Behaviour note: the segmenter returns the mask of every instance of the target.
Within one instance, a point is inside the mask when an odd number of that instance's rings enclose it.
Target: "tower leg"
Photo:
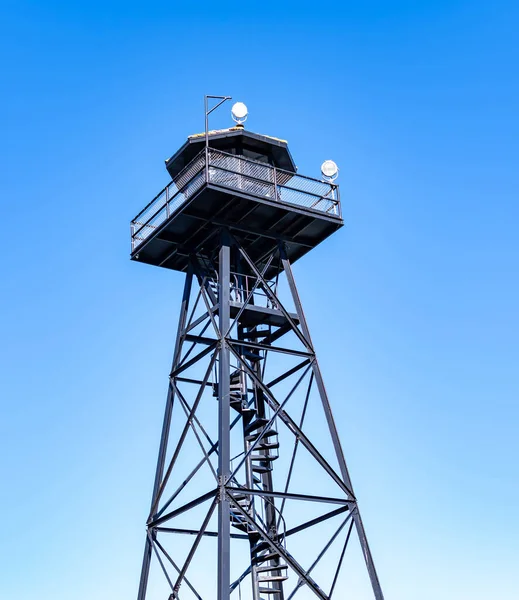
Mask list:
[[[374,563],[367,539],[365,531],[359,511],[358,506],[353,516],[353,517],[363,552],[368,572],[376,600],[384,600],[383,594]]]
[[[152,517],[156,507],[156,498],[161,485],[165,464],[174,399],[174,389],[170,381],[168,387],[168,391],[160,443],[151,503],[150,518]],[[183,333],[186,323],[192,284],[193,274],[191,267],[186,276],[178,326],[175,347],[172,364],[172,370],[176,367],[179,360],[183,337]],[[145,600],[152,553],[152,546],[149,536],[146,536],[146,540],[141,572],[138,595],[138,600]]]
[[[356,502],[351,481],[336,426],[322,376],[316,357],[313,363],[313,370],[316,383],[323,406],[338,462],[344,482],[351,493],[351,499]],[[384,600],[383,594],[373,560],[359,510],[357,504],[353,512],[353,516],[366,564],[371,583],[376,600]],[[298,315],[303,333],[309,344],[313,347],[310,334],[289,261],[283,248],[281,248],[282,262],[287,278],[296,311]]]
[[[230,468],[230,352],[226,339],[230,324],[230,243],[227,232],[222,231],[222,243],[219,255],[219,282],[218,291],[219,313],[219,330],[220,334],[219,345],[218,420],[219,437],[218,454],[218,478],[219,494],[218,517],[218,574],[217,579],[218,593],[217,600],[229,600],[230,596],[230,506],[226,488],[231,473]]]

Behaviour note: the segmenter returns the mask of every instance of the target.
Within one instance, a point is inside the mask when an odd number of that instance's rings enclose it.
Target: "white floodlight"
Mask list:
[[[231,111],[233,120],[239,124],[242,124],[247,118],[248,114],[248,110],[245,104],[241,102],[236,102],[232,107]]]
[[[333,181],[337,178],[339,169],[337,165],[334,161],[330,160],[325,160],[321,166],[321,172],[323,176],[331,181]]]

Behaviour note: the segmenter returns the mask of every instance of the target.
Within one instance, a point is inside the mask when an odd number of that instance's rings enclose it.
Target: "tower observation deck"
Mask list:
[[[286,242],[289,259],[292,263],[342,226],[338,186],[331,182],[327,182],[298,174],[285,141],[249,132],[240,127],[209,133],[210,146],[206,151],[203,134],[190,136],[182,148],[165,163],[172,180],[137,216],[131,223],[132,259],[175,270],[187,271],[190,253],[201,251],[208,255],[219,246],[219,229],[226,227],[243,237],[244,248],[254,260],[259,260],[281,241]]]
[[[131,221],[131,260],[185,273],[184,285],[149,515],[146,522],[145,548],[137,600],[271,600],[355,598],[362,581],[374,600],[384,600],[327,394],[292,270],[292,264],[343,226],[338,186],[333,182],[299,175],[285,140],[245,131],[244,125],[208,132],[206,103],[206,134],[192,135],[165,164],[172,181]],[[356,548],[365,567],[356,562],[354,577],[347,561]],[[319,289],[325,296],[325,282],[319,281]]]

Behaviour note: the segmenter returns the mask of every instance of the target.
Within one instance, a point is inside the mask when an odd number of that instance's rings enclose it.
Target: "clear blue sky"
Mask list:
[[[301,173],[317,176],[321,161],[331,157],[340,165],[343,207],[347,226],[298,264],[296,273],[387,600],[482,600],[519,598],[517,567],[519,560],[519,407],[518,160],[519,156],[518,7],[515,2],[453,1],[283,2],[211,3],[2,0],[0,18],[0,97],[2,237],[1,269],[0,456],[0,597],[4,600],[125,600],[135,597],[143,542],[143,524],[149,501],[182,278],[177,274],[129,262],[129,220],[168,182],[163,163],[191,133],[203,130],[203,93],[228,94],[250,106],[249,129],[287,139]],[[212,124],[229,126],[224,110]]]

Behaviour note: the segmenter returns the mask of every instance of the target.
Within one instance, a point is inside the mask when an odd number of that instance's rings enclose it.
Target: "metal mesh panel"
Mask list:
[[[176,196],[169,201],[169,216],[184,202],[193,196],[202,186],[205,182],[205,174],[203,170],[202,170],[186,185],[182,188],[182,192],[177,192]]]
[[[233,172],[237,174],[252,177],[267,182],[274,183],[274,169],[269,165],[246,159],[240,156],[232,155],[212,150],[210,150],[209,157],[210,165],[222,169]]]
[[[321,197],[330,196],[331,187],[329,183],[318,180],[312,179],[298,175],[293,176],[285,183],[279,180],[284,178],[285,172],[280,172],[277,178],[278,183],[287,187],[293,188],[302,192],[315,195]]]
[[[146,222],[142,224],[136,224],[137,226],[134,234],[133,239],[135,246],[141,243],[155,231],[160,224],[166,220],[167,216],[166,206],[163,206],[163,208],[159,210],[159,212]]]
[[[150,219],[166,204],[166,200],[167,188],[164,188],[150,205],[135,219],[134,223],[138,226],[147,224]],[[138,227],[136,229],[138,232]]]
[[[277,169],[276,174],[276,180],[279,185],[286,185],[290,181],[296,176],[296,175],[297,174]]]
[[[334,196],[336,192],[336,186],[327,182],[306,177],[272,167],[268,165],[214,150],[209,151],[209,179],[212,183],[244,191],[255,195],[328,213],[338,214],[338,203]]]
[[[174,184],[169,184],[173,191],[176,187],[180,191],[205,165],[205,151],[202,151],[174,178]]]
[[[299,206],[323,212],[327,212],[332,214],[336,214],[336,202],[332,200],[317,196],[295,189],[278,186],[278,198],[280,202]]]
[[[202,152],[169,184],[159,194],[139,215],[132,223],[134,231],[132,238],[134,248],[148,237],[186,201],[196,193],[202,186],[204,182],[204,174],[205,158]]]
[[[258,196],[275,198],[274,179],[273,170],[270,166],[244,159],[240,157],[213,151],[210,151],[209,170],[209,182],[243,191]]]

